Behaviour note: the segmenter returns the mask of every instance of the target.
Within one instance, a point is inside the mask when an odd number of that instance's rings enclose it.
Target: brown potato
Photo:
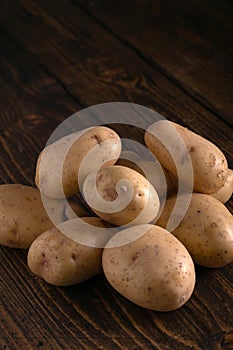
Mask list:
[[[157,162],[153,161],[141,160],[137,163],[140,168],[140,173],[147,178],[147,179],[153,186],[158,193],[159,197],[159,198],[163,199],[174,194],[177,190],[177,179],[164,168]]]
[[[0,185],[0,244],[10,247],[17,248],[28,248],[34,239],[43,232],[53,226],[44,208],[41,200],[40,193],[36,188],[17,184],[9,184],[7,185]]]
[[[75,219],[63,223],[62,226],[54,227],[40,235],[32,244],[28,253],[28,266],[33,273],[42,278],[48,283],[59,286],[65,286],[78,283],[88,279],[102,272],[102,267],[101,263],[102,255],[102,248],[100,248],[101,244],[105,245],[108,234],[108,226],[101,219],[93,217],[87,217],[89,218]],[[79,243],[78,239],[83,235],[87,234],[85,226],[82,225],[82,220],[91,226],[96,228],[94,234],[91,232],[88,238],[92,245],[90,246]],[[61,232],[67,227],[68,224],[74,230],[71,234],[75,240],[69,238]],[[102,228],[105,234],[103,241],[102,231],[98,232],[98,228]]]
[[[128,151],[123,151],[121,155],[116,164],[116,165],[120,165],[125,166],[134,170],[138,172],[142,175],[147,178],[147,179],[153,186],[158,193],[159,197],[162,201],[167,197],[171,196],[177,192],[177,178],[175,177],[159,164],[159,162],[150,160],[144,160],[139,157],[136,153]]]
[[[177,228],[171,233],[180,240],[185,246],[187,248],[193,259],[198,264],[207,267],[220,267],[233,262],[233,217],[229,211],[221,202],[209,195],[197,193],[192,194],[191,202],[185,215]],[[177,197],[170,197],[167,201],[161,215],[155,224],[165,228],[170,218],[175,219],[171,214]]]
[[[87,203],[96,214],[105,221],[117,226],[138,224],[151,222],[156,216],[159,210],[160,203],[158,195],[156,191],[146,178],[134,170],[123,166],[115,165],[100,169],[98,172],[93,172],[88,175],[83,186],[83,194]]]
[[[145,134],[145,142],[147,146],[157,158],[163,167],[164,167],[172,174],[178,178],[177,168],[173,158],[165,146],[153,133],[154,132],[160,135],[164,134],[166,136],[165,141],[170,144],[171,148],[176,156],[177,162],[179,168],[189,163],[188,162],[190,158],[193,169],[194,191],[202,193],[211,194],[219,190],[225,183],[227,176],[228,168],[227,161],[225,157],[218,147],[217,148],[214,144],[193,132],[175,123],[169,122],[166,120],[162,120],[155,123],[149,127]],[[190,169],[188,169],[186,174],[183,170],[180,175],[180,180],[184,182],[184,183],[190,180]],[[179,144],[178,136],[179,134],[184,143],[183,147]]]
[[[40,191],[49,197],[58,199],[71,196],[77,193],[82,185],[88,173],[101,167],[114,164],[117,160],[121,151],[121,140],[117,133],[111,129],[106,127],[99,126],[87,129],[81,131],[64,137],[46,147],[40,154],[37,162],[35,182]]]
[[[231,198],[233,190],[233,170],[229,169],[228,168],[228,173],[226,181],[222,187],[216,192],[212,194],[212,196],[220,201],[220,202],[225,203]]]
[[[195,273],[193,261],[185,247],[171,234],[167,231],[157,226],[149,225],[143,225],[133,226],[118,233],[111,238],[104,249],[102,260],[104,274],[111,285],[126,298],[138,305],[152,310],[161,311],[169,311],[174,310],[182,306],[190,297],[193,291],[195,284]],[[122,245],[119,244],[125,242],[125,238],[130,236],[135,236],[135,240],[129,243]],[[139,237],[140,233],[143,236]]]
[[[46,201],[48,211],[45,210],[43,203],[41,199],[41,195],[38,189],[32,187],[19,184],[8,184],[4,185],[0,185],[0,244],[10,247],[17,248],[27,249],[36,237],[53,226],[55,224],[51,221],[50,216],[57,224],[77,216],[86,216],[86,212],[79,203],[72,202],[70,207],[68,202],[65,202],[61,200],[55,200],[45,197],[44,196],[44,201]]]

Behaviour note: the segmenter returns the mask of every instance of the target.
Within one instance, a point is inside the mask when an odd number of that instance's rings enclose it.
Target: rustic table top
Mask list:
[[[186,126],[217,144],[225,154],[232,169],[233,132],[232,67],[233,55],[232,44],[233,3],[227,0],[152,1],[62,0],[53,1],[37,0],[1,0],[0,8],[0,182],[34,185],[34,175],[37,156],[51,133],[62,121],[75,112],[96,104],[118,101],[132,102],[152,108],[168,118]],[[27,251],[0,247],[0,349],[135,349],[233,349],[233,264],[217,269],[196,267],[197,283],[191,299],[179,310],[166,313],[149,311],[136,306],[114,291],[101,274],[86,282],[70,287],[57,288],[32,275],[26,265]],[[226,205],[232,210],[233,200]]]

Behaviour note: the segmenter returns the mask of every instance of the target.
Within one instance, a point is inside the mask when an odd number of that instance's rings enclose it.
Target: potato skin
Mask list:
[[[155,136],[149,132],[164,127],[169,123],[170,125],[175,127],[174,131],[168,129],[168,137],[172,139],[176,135],[175,130],[179,133],[187,148],[187,155],[181,152],[180,157],[180,162],[185,162],[188,153],[192,162],[194,178],[194,192],[210,194],[217,192],[224,184],[226,180],[228,168],[227,161],[225,157],[218,147],[217,147],[212,143],[199,135],[175,123],[163,120],[156,123],[152,124],[145,133],[145,142],[147,146],[157,158],[163,167],[164,167],[177,178],[177,170],[174,161],[166,148]]]
[[[0,244],[3,245],[14,248],[21,248],[25,249],[29,247],[33,240],[44,231],[53,226],[49,219],[41,201],[40,192],[35,188],[18,184],[8,184],[6,185],[0,185]]]
[[[190,205],[183,219],[179,225],[172,233],[176,237],[183,243],[191,255],[195,263],[210,268],[220,267],[233,262],[233,217],[229,211],[221,202],[209,195],[197,193],[193,193]],[[165,228],[169,219],[177,197],[172,197],[167,200],[162,213],[155,224]]]
[[[58,199],[70,196],[76,194],[80,189],[85,178],[89,172],[97,168],[114,164],[117,160],[121,151],[121,140],[117,133],[111,129],[106,127],[99,126],[97,127],[85,129],[81,131],[64,137],[45,148],[40,154],[37,162],[35,182],[40,191],[49,197]],[[84,165],[85,157],[87,160]],[[64,159],[63,165],[61,159]]]
[[[72,285],[86,280],[102,272],[102,267],[101,263],[102,255],[102,248],[90,247],[79,243],[69,238],[59,231],[59,225],[58,228],[54,227],[40,235],[32,244],[28,253],[28,265],[31,271],[36,275],[42,278],[47,282],[53,285],[62,286]],[[106,228],[106,224],[101,219],[93,217],[90,217],[81,219],[93,226]],[[77,221],[77,230],[79,230],[79,224]]]
[[[159,311],[172,311],[182,306],[190,297],[193,291],[195,284],[195,271],[193,262],[186,248],[171,234],[167,231],[157,226],[151,225],[140,225],[138,226],[133,226],[120,232],[109,241],[103,253],[102,260],[104,274],[109,282],[118,292],[131,301],[138,305],[148,309]],[[114,240],[117,241],[119,236],[131,234],[135,230],[146,230],[144,235],[131,243],[113,248],[108,248],[109,245],[114,245]]]
[[[164,168],[158,165],[158,162],[149,161],[145,160],[141,160],[137,163],[140,168],[140,173],[147,178],[154,187],[158,193],[159,197],[159,198],[164,199],[168,196],[170,196],[175,193],[177,192],[177,179]],[[146,176],[147,173],[150,176]]]
[[[212,194],[213,197],[217,199],[224,204],[225,203],[231,198],[233,190],[233,170],[229,169],[228,168],[228,173],[226,181],[222,187],[216,192]]]
[[[147,223],[152,221],[158,213],[160,204],[158,194],[146,178],[134,170],[121,165],[115,165],[100,169],[97,173],[95,172],[89,174],[86,179],[83,186],[83,194],[87,203],[96,214],[97,215],[104,220],[114,225],[119,226],[130,224],[134,224]],[[119,200],[117,203],[121,203],[123,209],[119,210],[116,210],[116,201]],[[105,201],[105,210],[99,210],[102,200]],[[132,188],[132,200],[127,201],[130,191],[130,185]],[[121,185],[120,185],[117,193],[117,187],[121,180],[125,182]],[[96,193],[93,191],[96,186]]]
[[[132,151],[132,159],[119,158],[116,164],[119,165],[125,166],[134,170],[138,172],[142,175],[147,178],[149,182],[153,185],[158,194],[160,199],[165,199],[166,197],[176,193],[177,191],[177,179],[164,168],[156,161],[145,160],[138,158],[136,158]],[[130,152],[125,152],[129,157],[130,158]]]
[[[19,184],[6,184],[4,185],[0,185],[0,244],[3,245],[14,248],[28,249],[33,240],[43,232],[49,229],[54,225],[51,221],[44,207],[39,190],[36,188]],[[47,201],[48,207],[56,223],[60,223],[76,216],[87,216],[86,212],[79,203],[72,202],[64,203],[64,201],[51,199],[46,197],[43,198]]]

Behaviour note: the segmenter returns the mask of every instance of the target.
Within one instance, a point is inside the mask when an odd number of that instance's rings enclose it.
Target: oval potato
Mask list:
[[[140,173],[147,178],[147,179],[153,186],[158,193],[160,199],[164,199],[168,196],[170,196],[176,192],[177,190],[177,179],[164,168],[157,162],[153,161],[141,160],[137,163],[140,168]]]
[[[158,163],[159,162],[148,160],[144,160],[140,158],[133,152],[125,151],[117,161],[116,165],[120,165],[125,166],[134,170],[138,172],[142,175],[147,178],[147,179],[153,186],[162,200],[171,195],[177,192],[177,179]]]
[[[102,265],[101,261],[102,257],[102,248],[96,247],[94,245],[99,239],[98,227],[103,228],[107,230],[108,225],[105,224],[101,219],[93,217],[90,217],[81,219],[92,226],[96,226],[96,235],[91,237],[91,240],[94,246],[89,246],[81,244],[79,242],[69,238],[60,231],[59,226],[51,228],[51,229],[41,234],[32,244],[28,253],[28,265],[31,271],[36,275],[42,278],[47,282],[53,285],[64,286],[75,284],[86,280],[102,272]],[[72,222],[74,229],[75,227],[74,237],[83,233],[82,221],[80,223],[79,219],[73,219]],[[71,223],[67,221],[62,225],[64,230],[64,228]],[[107,242],[101,242],[104,244]]]
[[[190,205],[185,215],[177,228],[171,233],[180,240],[185,246],[191,255],[195,263],[207,267],[220,267],[233,262],[233,217],[229,211],[221,202],[209,195],[197,193],[193,193]],[[167,200],[161,215],[155,224],[165,228],[166,228],[169,218],[170,220],[172,210],[176,201],[176,197],[172,197]]]
[[[227,176],[228,169],[227,160],[219,148],[209,141],[197,134],[175,123],[164,120],[160,120],[149,127],[145,134],[145,142],[147,146],[157,158],[163,167],[164,167],[172,174],[177,177],[178,177],[177,169],[173,158],[165,146],[153,133],[154,132],[158,134],[163,133],[167,134],[166,138],[173,147],[177,155],[178,163],[181,165],[187,163],[190,155],[193,169],[194,183],[194,191],[202,193],[211,194],[217,192],[225,183]],[[177,132],[181,137],[186,147],[178,147],[177,142]],[[187,174],[182,177],[182,181],[188,181],[190,175]]]
[[[43,206],[41,199],[40,192],[35,188],[18,184],[10,184],[8,185],[0,185],[0,244],[10,247],[17,248],[28,248],[34,239],[43,232],[53,226]]]
[[[136,171],[124,166],[115,165],[100,169],[98,172],[94,172],[89,174],[86,179],[83,186],[83,194],[87,203],[96,214],[98,216],[104,220],[114,225],[121,226],[131,224],[149,223],[156,217],[160,206],[158,194],[148,180]]]
[[[76,194],[80,189],[86,176],[89,172],[104,166],[113,165],[117,160],[121,151],[121,140],[117,133],[111,129],[102,126],[90,128],[66,136],[47,146],[40,154],[37,162],[35,182],[40,191],[49,197],[58,199]]]
[[[228,168],[228,173],[226,181],[222,187],[216,192],[212,194],[213,197],[217,199],[224,204],[225,203],[231,198],[233,190],[233,170],[229,169]]]
[[[104,249],[102,259],[104,274],[109,282],[118,292],[131,301],[138,305],[148,309],[159,311],[169,311],[174,310],[182,306],[190,297],[193,291],[195,284],[195,271],[193,262],[186,248],[171,234],[167,231],[157,226],[151,225],[140,225],[133,226],[118,233],[109,241]],[[124,241],[124,236],[135,234],[137,237],[140,230],[145,232],[143,236],[128,244],[119,246],[119,241]]]
[[[39,189],[19,184],[7,184],[5,185],[0,185],[0,244],[10,247],[17,248],[27,249],[36,237],[53,226],[54,225],[49,218],[48,213],[44,208]],[[51,215],[56,223],[59,223],[67,220],[77,215],[82,216],[86,214],[86,211],[77,203],[72,202],[70,208],[69,203],[44,197]]]

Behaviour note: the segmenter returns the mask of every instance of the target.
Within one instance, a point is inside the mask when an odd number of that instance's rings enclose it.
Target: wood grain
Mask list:
[[[73,113],[94,104],[112,101],[122,101],[138,103],[152,108],[170,119],[185,125],[216,143],[226,155],[229,163],[233,168],[232,151],[232,69],[232,3],[228,1],[158,1],[136,0],[133,5],[130,1],[87,1],[1,0],[0,8],[0,183],[23,183],[33,185],[36,159],[51,133],[60,123]],[[233,268],[232,264],[220,269],[206,269],[196,266],[197,284],[192,297],[185,306],[174,312],[162,313],[145,310],[129,302],[112,289],[102,274],[77,286],[59,288],[49,285],[32,275],[26,265],[27,252],[0,247],[0,349],[133,349],[217,349],[233,349]],[[140,140],[142,135],[140,131],[115,125],[121,135]],[[132,125],[135,116],[126,116],[128,123]],[[228,203],[228,209],[233,210],[233,200]]]
[[[103,0],[98,0],[94,2],[87,2],[83,0],[76,0],[77,4],[81,5],[97,22],[101,24],[124,43],[132,48],[138,56],[142,57],[149,65],[154,65],[183,90],[213,112],[233,125],[232,118],[233,103],[231,92],[233,88],[231,56],[233,51],[231,38],[233,34],[232,18],[233,6],[231,2],[214,0],[211,7],[209,1],[192,0],[188,2],[179,0],[175,2],[170,1],[166,2],[160,1],[153,2],[136,0],[134,7],[131,3],[123,0],[110,2]]]

